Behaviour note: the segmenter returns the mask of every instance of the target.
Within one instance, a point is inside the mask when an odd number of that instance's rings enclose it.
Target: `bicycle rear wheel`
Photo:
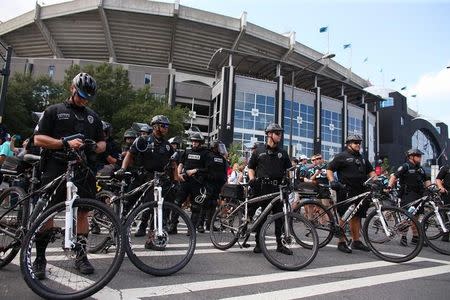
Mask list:
[[[318,236],[319,249],[325,246],[332,240],[333,236],[334,219],[331,213],[326,210],[325,206],[317,201],[311,200],[307,200],[301,202],[294,212],[299,214],[309,221],[313,224]]]
[[[386,261],[397,263],[409,261],[419,254],[423,246],[424,236],[422,228],[418,221],[415,220],[412,215],[403,209],[392,207],[381,207],[381,217],[376,210],[372,211],[365,221],[363,228],[363,234],[365,241],[375,255]],[[386,232],[383,223],[385,223],[388,234]],[[412,239],[413,235],[417,237],[415,241]]]
[[[225,250],[230,248],[238,241],[239,235],[238,237],[239,228],[242,223],[242,210],[240,209],[236,212],[237,205],[233,203],[229,202],[219,206],[216,210],[212,217],[210,232],[210,239],[216,249]]]
[[[11,262],[20,250],[21,240],[23,232],[21,229],[26,229],[29,211],[29,199],[25,200],[19,204],[20,199],[22,199],[26,196],[26,192],[21,187],[8,187],[0,195],[0,215],[6,214],[0,219],[0,269]]]
[[[125,227],[127,242],[125,246],[127,254],[132,263],[139,269],[145,273],[157,276],[166,276],[177,272],[186,266],[191,259],[195,251],[196,239],[195,229],[188,215],[180,208],[174,204],[167,202],[163,204],[162,212],[163,218],[163,236],[158,236],[154,226],[154,221],[157,216],[154,209],[157,209],[157,203],[153,201],[140,206],[133,211],[126,220]],[[138,223],[139,222],[147,222],[146,227],[146,235],[142,237],[135,237],[134,232],[138,228],[131,226],[134,222]],[[169,234],[169,226],[173,226],[177,227],[177,234]],[[173,222],[173,224],[168,223]]]
[[[94,211],[89,225],[90,231],[90,237],[88,247],[88,251],[91,253],[96,253],[102,251],[107,251],[107,248],[111,246],[112,241],[110,237],[108,217],[104,218],[105,217],[102,213],[98,211]],[[111,201],[116,195],[110,191],[104,190],[96,194],[96,200],[107,205],[120,217],[115,206]]]
[[[91,254],[87,252],[86,246],[89,241],[89,236],[79,236],[74,240],[75,246],[70,249],[64,249],[65,223],[65,203],[60,203],[47,209],[33,224],[25,237],[21,248],[20,265],[23,276],[28,286],[37,294],[46,299],[80,299],[88,297],[105,287],[118,271],[123,260],[124,254],[124,237],[121,225],[117,216],[104,204],[92,199],[78,199],[73,202],[74,213],[88,212],[88,219],[92,218],[91,214],[94,210],[100,212],[109,220],[111,237],[114,241],[114,250],[104,254]],[[38,279],[37,270],[33,265],[37,257],[36,243],[41,248],[44,244],[46,262],[45,267],[45,280]],[[75,263],[86,256],[95,268],[94,274],[82,274]],[[74,232],[77,225],[74,221]],[[74,220],[77,218],[74,214]],[[39,260],[42,261],[42,255]]]
[[[444,233],[437,216],[434,211],[433,211],[426,214],[423,219],[422,224],[425,235],[425,240],[431,248],[440,253],[446,255],[450,255],[450,251],[449,232]],[[439,209],[439,214],[441,218],[446,229],[450,231],[450,207],[443,207]]]
[[[285,270],[296,271],[309,265],[314,259],[318,252],[318,237],[314,226],[306,219],[297,213],[289,212],[287,215],[287,223],[289,228],[285,228],[285,214],[282,212],[268,217],[262,228],[260,233],[259,242],[262,252],[268,261],[280,269]],[[305,247],[306,243],[310,247]],[[284,247],[282,250],[281,245]]]

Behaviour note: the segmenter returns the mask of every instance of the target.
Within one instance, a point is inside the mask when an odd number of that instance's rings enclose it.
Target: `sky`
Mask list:
[[[361,77],[368,80],[374,85],[394,89],[407,96],[410,108],[416,110],[422,115],[431,119],[443,121],[450,125],[450,69],[445,68],[450,65],[450,0],[352,0],[239,0],[180,0],[180,4],[237,18],[241,16],[243,11],[247,12],[247,21],[281,34],[295,31],[297,41],[322,53],[328,52],[328,37],[329,39],[329,52],[336,54],[335,61],[348,68]],[[0,21],[5,21],[35,8],[35,0],[22,0],[18,1],[0,0]],[[47,5],[65,1],[61,0],[37,0]],[[328,31],[324,33],[319,32],[320,27],[328,27]],[[343,49],[344,44],[352,44],[347,49]]]

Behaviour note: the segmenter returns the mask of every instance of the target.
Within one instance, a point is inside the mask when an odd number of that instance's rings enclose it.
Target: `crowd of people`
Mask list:
[[[58,158],[60,152],[66,149],[79,149],[86,145],[83,139],[67,139],[71,134],[82,133],[86,139],[94,140],[94,146],[85,150],[89,165],[93,172],[89,177],[82,173],[76,180],[80,196],[95,199],[96,187],[95,173],[123,175],[127,171],[133,171],[136,177],[129,186],[130,190],[153,178],[153,172],[169,171],[170,183],[176,183],[175,191],[167,195],[169,185],[162,186],[166,201],[170,201],[180,206],[190,201],[191,220],[199,234],[211,229],[211,218],[217,206],[222,188],[225,184],[249,183],[254,196],[275,192],[285,176],[286,170],[295,165],[295,170],[292,175],[296,184],[308,184],[317,186],[318,198],[327,206],[331,205],[329,188],[335,190],[338,202],[364,191],[363,183],[369,177],[376,177],[373,166],[360,154],[362,138],[358,135],[349,135],[346,140],[346,148],[327,163],[319,152],[309,158],[304,155],[292,159],[281,145],[283,128],[274,122],[265,128],[266,142],[253,146],[249,160],[230,165],[225,145],[217,139],[208,143],[200,132],[191,132],[189,136],[190,148],[182,150],[183,139],[177,136],[167,139],[171,121],[164,115],[153,116],[149,125],[144,123],[124,131],[122,145],[113,140],[112,125],[99,119],[97,114],[86,105],[94,99],[97,89],[96,80],[86,73],[80,73],[74,78],[70,88],[71,96],[62,103],[52,105],[45,110],[31,139],[25,142],[23,151],[32,151],[34,146],[41,148],[41,184],[49,182],[65,171],[67,162]],[[393,188],[398,179],[402,192],[400,196],[404,204],[420,197],[429,181],[420,165],[422,152],[414,148],[407,153],[407,162],[392,175],[387,188]],[[366,208],[361,210],[349,223],[353,242],[350,249],[342,237],[338,243],[338,250],[349,254],[354,250],[370,251],[360,240],[361,218],[365,218]],[[37,258],[33,265],[37,278],[45,278],[45,252],[48,242],[43,234],[36,242]],[[22,154],[14,147],[21,137],[16,136],[9,137],[5,134],[0,137],[0,164],[7,157]],[[87,259],[85,242],[75,260],[75,268],[84,275],[94,273],[94,268]],[[447,191],[450,187],[450,172],[448,167],[443,167],[437,182],[448,204]],[[78,213],[77,232],[81,241],[85,240],[90,231],[86,213]],[[276,224],[277,251],[290,256],[293,252],[280,243],[281,224]],[[135,236],[147,236],[148,216],[144,215]],[[167,229],[169,234],[177,234],[177,219],[174,215],[173,221]],[[293,207],[300,199],[295,192],[291,195]],[[281,203],[272,208],[273,213],[282,211]],[[349,206],[340,206],[338,213],[342,216]],[[58,193],[60,200],[64,200],[64,186]],[[262,252],[256,239],[255,253]],[[146,248],[152,249],[150,234]],[[254,214],[257,207],[250,207],[250,214]],[[145,201],[153,201],[152,192]],[[262,204],[263,210],[268,202]]]

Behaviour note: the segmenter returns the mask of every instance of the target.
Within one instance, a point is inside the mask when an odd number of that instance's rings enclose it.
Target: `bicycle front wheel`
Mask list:
[[[146,273],[157,276],[166,276],[177,272],[186,266],[191,259],[194,253],[196,244],[196,236],[195,229],[188,215],[180,208],[174,204],[167,202],[163,204],[162,213],[163,222],[162,235],[159,235],[154,225],[155,217],[157,221],[157,203],[154,201],[142,205],[135,209],[129,216],[126,221],[125,226],[127,242],[125,247],[128,256],[131,261],[137,268]],[[143,228],[146,232],[144,236],[136,235],[135,228],[131,225],[135,222],[140,223],[138,228]]]
[[[0,220],[0,269],[11,262],[20,250],[21,240],[23,232],[20,228],[26,229],[29,209],[29,199],[19,203],[20,199],[24,198],[26,194],[22,188],[18,187],[8,187],[0,195],[0,214],[2,217]]]
[[[105,287],[118,271],[123,260],[124,254],[124,237],[122,228],[118,217],[104,204],[92,199],[76,199],[73,204],[74,216],[73,220],[74,240],[71,241],[75,244],[69,249],[64,248],[65,226],[65,203],[60,203],[48,209],[35,221],[26,235],[21,248],[20,267],[26,283],[38,295],[46,299],[82,299],[90,296]],[[90,235],[77,234],[76,230],[77,218],[80,226],[80,221],[88,223],[94,211],[100,212],[110,224],[109,229],[114,245],[108,253],[98,254],[91,254],[87,251]],[[92,264],[93,269],[86,267],[86,260]],[[79,217],[84,214],[88,220]]]
[[[450,255],[450,244],[449,240],[450,222],[450,207],[443,207],[439,209],[439,214],[444,226],[448,230],[445,233],[441,224],[438,219],[438,215],[433,211],[430,212],[425,215],[422,221],[422,224],[425,235],[425,240],[431,248],[440,253],[446,255]]]
[[[219,206],[216,210],[212,217],[210,232],[210,239],[216,249],[225,250],[230,248],[238,241],[239,235],[238,237],[239,228],[242,223],[242,210],[236,211],[237,205],[233,203],[229,202]]]
[[[418,222],[406,211],[402,209],[393,207],[382,207],[380,214],[375,210],[370,213],[364,222],[363,231],[363,235],[366,242],[376,256],[386,261],[397,263],[405,262],[411,260],[419,254],[423,246],[424,236],[422,228]]]
[[[307,219],[296,213],[290,212],[285,215],[282,211],[268,218],[261,229],[259,240],[261,249],[268,261],[280,269],[285,270],[296,271],[309,265],[314,259],[318,252],[318,236],[314,227]]]

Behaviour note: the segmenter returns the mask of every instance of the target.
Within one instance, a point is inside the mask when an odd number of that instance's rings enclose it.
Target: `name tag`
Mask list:
[[[214,158],[214,162],[221,163],[223,163],[223,160],[220,158]]]

